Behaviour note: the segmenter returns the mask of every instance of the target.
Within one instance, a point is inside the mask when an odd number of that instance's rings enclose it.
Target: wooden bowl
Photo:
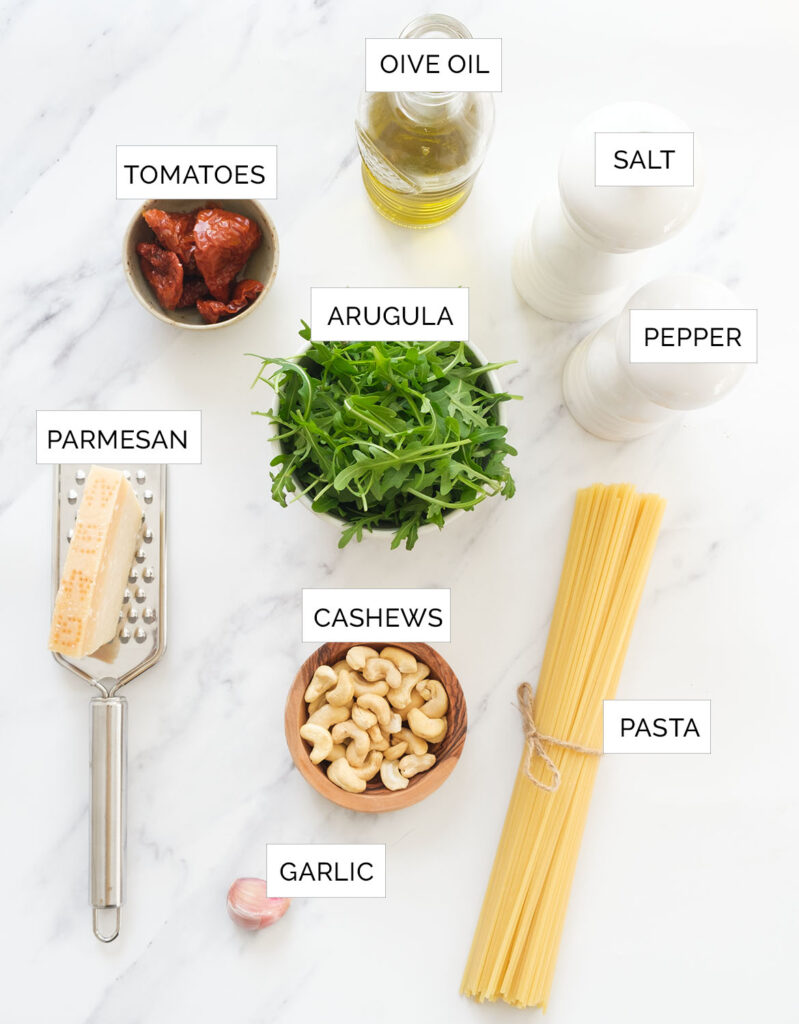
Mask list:
[[[262,205],[254,200],[232,199],[218,201],[174,200],[149,200],[142,205],[130,223],[124,239],[122,256],[124,272],[130,289],[145,309],[162,321],[189,330],[215,330],[240,321],[251,314],[261,303],[271,288],[277,273],[279,253],[277,234],[273,221]],[[206,323],[195,307],[170,311],[161,307],[152,288],[142,273],[136,248],[139,242],[156,242],[156,237],[142,216],[144,212],[153,207],[172,213],[187,212],[207,206],[220,207],[248,217],[257,223],[262,235],[261,242],[237,279],[252,278],[261,281],[265,288],[249,306],[236,315],[213,324]]]
[[[466,737],[467,721],[466,705],[461,685],[447,662],[431,647],[423,643],[365,642],[340,642],[324,644],[313,653],[300,668],[288,694],[285,711],[285,733],[291,756],[303,776],[319,793],[338,805],[352,810],[376,813],[397,810],[417,803],[438,788],[452,772],[461,754]],[[429,750],[436,755],[436,763],[427,771],[413,777],[405,789],[393,791],[386,789],[378,776],[368,782],[366,791],[358,794],[346,792],[331,782],[326,775],[327,761],[315,766],[310,759],[310,746],[300,737],[299,730],[307,719],[307,706],[304,699],[304,693],[317,668],[324,664],[332,665],[343,659],[349,648],[363,645],[379,650],[388,645],[407,650],[430,667],[431,677],[440,680],[449,698],[447,734],[441,743],[430,745]]]

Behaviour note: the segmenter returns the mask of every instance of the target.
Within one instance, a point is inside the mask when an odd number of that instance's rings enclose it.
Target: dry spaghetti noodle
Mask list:
[[[657,495],[639,495],[631,485],[593,486],[578,492],[564,564],[534,704],[535,721],[528,720],[524,731],[544,738],[525,747],[460,991],[481,1001],[501,999],[515,1006],[547,1006],[565,914],[599,758],[594,756],[602,741],[602,701],[614,697],[666,503]],[[554,778],[548,762],[556,768],[557,786],[537,784],[535,780]]]

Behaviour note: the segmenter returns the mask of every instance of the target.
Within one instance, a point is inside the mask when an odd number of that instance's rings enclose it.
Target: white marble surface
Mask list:
[[[493,144],[471,201],[452,222],[430,233],[403,233],[374,214],[361,188],[352,130],[365,35],[395,35],[425,5],[344,0],[101,3],[6,0],[1,7],[0,78],[4,97],[0,304],[3,471],[0,480],[5,670],[0,727],[3,838],[0,847],[2,1021],[113,1024],[177,1022],[511,1021],[515,1011],[463,1001],[457,990],[522,743],[512,695],[520,679],[534,676],[543,650],[575,488],[595,480],[627,479],[668,496],[668,512],[620,690],[627,697],[711,697],[714,731],[712,756],[608,758],[602,767],[577,874],[548,1019],[556,1023],[795,1021],[797,694],[793,652],[797,574],[796,374],[796,18],[784,0],[756,5],[680,0],[659,9],[630,0],[521,5],[510,0],[458,2],[447,7],[478,34],[504,37],[504,81]],[[514,501],[483,508],[405,555],[371,543],[338,552],[334,533],[299,506],[284,511],[269,501],[264,423],[249,416],[267,397],[247,390],[254,368],[243,352],[292,352],[311,284],[459,284],[471,287],[473,339],[492,357],[519,360],[503,379],[526,398],[509,410],[519,489]],[[510,284],[509,255],[514,236],[553,181],[557,153],[568,127],[601,102],[640,97],[671,106],[693,124],[708,154],[708,189],[697,220],[651,266],[702,271],[727,282],[760,311],[761,359],[731,399],[649,439],[625,446],[596,441],[577,428],[561,404],[559,370],[585,326],[545,322],[521,303]],[[201,408],[203,409],[205,463],[171,472],[170,650],[130,691],[129,894],[121,938],[105,948],[92,937],[87,902],[87,688],[56,665],[45,646],[50,600],[50,469],[34,465],[35,408]],[[446,785],[421,805],[387,817],[360,817],[323,802],[292,767],[282,734],[282,704],[297,665],[311,650],[299,641],[300,587],[386,584],[441,585],[453,588],[454,636],[447,653],[466,687],[471,727],[461,765]],[[257,316],[199,338],[148,317],[128,291],[120,265],[120,240],[136,204],[114,200],[113,148],[117,142],[277,142],[281,196],[271,205],[283,254],[276,286]],[[385,901],[297,901],[279,926],[254,936],[237,930],[224,915],[225,891],[237,875],[261,874],[266,841],[380,841],[388,844],[390,897]]]

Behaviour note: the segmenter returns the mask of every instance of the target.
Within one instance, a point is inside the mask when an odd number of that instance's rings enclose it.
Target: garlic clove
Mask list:
[[[265,928],[274,923],[284,915],[290,904],[290,898],[274,898],[266,896],[266,882],[262,879],[246,877],[237,879],[231,886],[227,895],[227,904],[228,914],[235,923],[246,930],[257,930]]]

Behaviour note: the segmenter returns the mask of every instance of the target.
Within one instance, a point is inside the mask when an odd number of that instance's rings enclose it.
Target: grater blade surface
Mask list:
[[[166,642],[166,465],[101,464],[123,472],[129,479],[144,511],[144,521],[139,544],[129,575],[115,639],[90,656],[74,658],[54,653],[56,661],[90,683],[96,684],[101,680],[113,681],[115,691],[157,662],[165,651]],[[58,588],[90,464],[57,464],[54,477],[53,603]]]

